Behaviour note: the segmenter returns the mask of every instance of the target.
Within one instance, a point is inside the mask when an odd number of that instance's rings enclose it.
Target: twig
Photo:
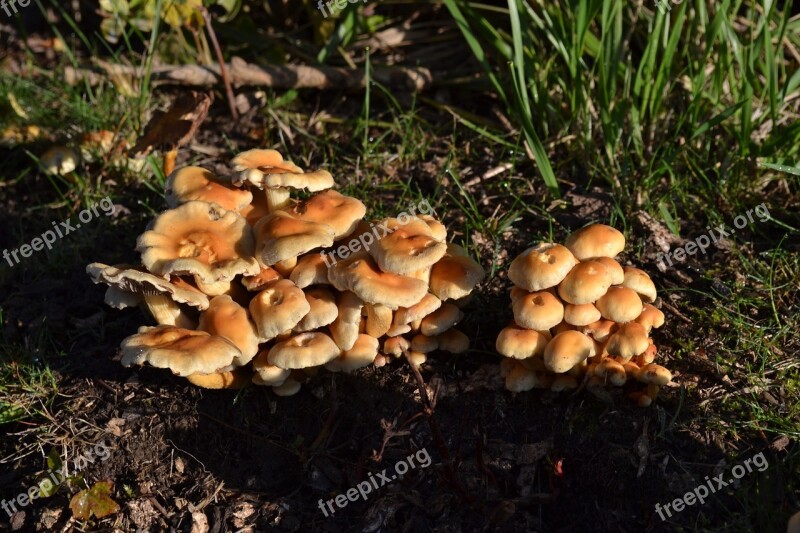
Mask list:
[[[213,28],[211,16],[205,6],[201,6],[200,10],[206,23],[206,26],[220,66],[220,71],[223,82],[225,86],[226,94],[232,116],[234,120],[238,120],[239,116],[236,108],[233,90],[224,59],[216,34]]]
[[[403,354],[415,377],[423,405],[423,411],[427,418],[433,439],[439,453],[443,460],[446,475],[451,486],[463,501],[470,504],[475,503],[475,499],[461,484],[453,467],[452,460],[449,449],[434,416],[434,405],[428,395],[425,384],[417,366],[413,364],[408,351],[404,349]]]

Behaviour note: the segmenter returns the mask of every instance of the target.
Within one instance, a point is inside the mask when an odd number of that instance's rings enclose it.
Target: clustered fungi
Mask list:
[[[599,392],[606,383],[631,389],[629,395],[639,406],[649,406],[658,395],[659,389],[671,381],[671,372],[655,363],[656,347],[649,335],[652,328],[660,328],[664,323],[664,314],[652,305],[656,299],[656,287],[645,271],[629,266],[622,267],[614,258],[625,249],[625,239],[621,232],[609,226],[594,223],[568,236],[566,244],[541,243],[525,251],[511,263],[508,275],[515,286],[511,292],[514,322],[501,331],[496,341],[496,350],[505,357],[500,365],[506,388],[517,393],[535,388],[548,388],[556,392],[578,388],[579,379],[585,379],[587,390]],[[632,385],[637,382],[645,387]]]
[[[115,308],[143,305],[159,326],[144,327],[121,343],[123,365],[148,364],[187,378],[193,384],[207,388],[239,388],[251,383],[271,387],[277,395],[292,395],[322,367],[334,372],[348,372],[373,364],[381,366],[406,352],[414,364],[422,364],[433,349],[457,354],[469,349],[469,337],[453,328],[464,316],[461,308],[468,303],[472,290],[484,278],[484,271],[460,246],[446,243],[446,228],[431,215],[401,216],[371,223],[365,220],[366,208],[362,202],[334,191],[331,173],[321,170],[307,173],[272,150],[250,150],[233,158],[233,174],[227,181],[200,167],[186,167],[171,173],[165,188],[168,210],[160,214],[137,240],[142,266],[91,264],[86,269],[94,282],[108,285],[105,302]],[[330,265],[328,257],[343,240],[372,244]],[[291,199],[292,189],[317,193],[304,200]],[[383,228],[383,236],[375,231],[376,224]]]

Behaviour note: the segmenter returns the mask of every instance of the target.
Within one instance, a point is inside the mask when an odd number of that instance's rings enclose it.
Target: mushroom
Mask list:
[[[624,250],[625,246],[625,239],[623,234],[614,228],[610,226],[602,224],[593,224],[576,231],[567,238],[565,245],[573,254],[577,259],[582,261],[589,258],[598,257],[608,257],[613,258]]]
[[[310,307],[310,311],[306,314],[294,328],[294,332],[305,332],[314,330],[331,324],[338,317],[338,310],[335,297],[331,291],[324,287],[313,287],[304,291],[306,299]]]
[[[327,224],[297,219],[282,211],[277,211],[260,220],[253,229],[256,240],[256,257],[264,265],[271,266],[288,259],[295,259],[300,255],[315,248],[332,246],[334,238],[334,229]]]
[[[557,334],[547,345],[544,352],[544,361],[548,370],[555,373],[565,373],[577,364],[595,354],[595,348],[590,338],[583,334],[577,331],[567,331]]]
[[[554,392],[562,392],[574,389],[578,387],[578,383],[576,378],[570,375],[556,375],[549,389]]]
[[[643,310],[642,302],[639,296],[634,290],[621,286],[609,287],[605,295],[599,298],[595,305],[600,312],[603,318],[619,323],[629,322],[640,316]]]
[[[369,252],[382,270],[402,275],[408,275],[431,267],[444,256],[448,249],[447,244],[433,237],[433,233],[429,225],[424,221],[417,218],[411,218],[409,222],[403,223],[398,219],[389,219],[381,225],[392,231],[370,247]]]
[[[602,315],[595,305],[589,303],[585,304],[566,304],[564,307],[564,321],[568,324],[575,326],[586,326],[601,319]]]
[[[254,297],[249,306],[250,313],[256,325],[262,342],[272,339],[282,333],[295,327],[311,309],[303,291],[295,286],[291,281],[283,279],[276,282]]]
[[[547,330],[558,325],[564,318],[564,307],[561,301],[549,291],[545,290],[531,293],[527,293],[512,300],[512,305],[515,322],[521,326],[533,330]]]
[[[611,275],[603,264],[593,261],[583,261],[573,267],[558,287],[558,294],[565,302],[573,304],[581,304],[594,303],[607,292],[611,285]]]
[[[398,308],[394,315],[393,323],[397,325],[402,325],[409,324],[417,320],[421,320],[435,311],[442,306],[442,301],[431,293],[427,293],[419,302],[412,306],[408,307],[402,307]]]
[[[352,372],[356,370],[371,365],[378,355],[379,342],[378,339],[367,334],[359,334],[354,346],[349,350],[343,351],[339,356],[325,364],[325,368],[332,372]]]
[[[292,396],[296,394],[300,391],[302,383],[290,377],[280,385],[272,387],[273,392],[278,396],[285,397]]]
[[[214,174],[204,168],[193,166],[187,166],[173,172],[168,178],[165,185],[165,195],[167,203],[170,208],[175,208],[184,203],[191,201],[199,201],[217,204],[225,210],[238,212],[252,203],[253,197],[251,192],[226,186],[218,182]]]
[[[280,368],[289,369],[300,369],[323,365],[339,356],[341,352],[339,348],[329,336],[320,332],[309,332],[300,334],[288,340],[278,343],[269,350],[268,359],[269,363]]]
[[[438,335],[448,330],[460,322],[465,316],[461,309],[454,305],[449,303],[445,303],[433,312],[422,319],[420,327],[420,331],[425,335],[430,336]]]
[[[329,270],[328,275],[329,280],[339,291],[351,291],[366,303],[381,304],[391,309],[396,309],[400,307],[409,307],[419,302],[427,292],[428,287],[423,281],[400,275],[381,271],[372,259],[364,253],[360,253],[338,262]]]
[[[259,352],[257,356],[253,359],[253,368],[256,372],[253,381],[255,384],[265,386],[280,386],[290,377],[291,370],[277,367],[269,362],[269,348]]]
[[[232,371],[207,374],[192,374],[186,377],[189,382],[202,388],[211,389],[241,389],[246,387],[251,381],[251,377],[249,369],[243,368],[238,368]]]
[[[635,320],[635,321],[643,326],[648,333],[654,328],[660,328],[665,322],[665,314],[657,308],[650,304],[644,304],[642,312]]]
[[[636,322],[629,322],[624,324],[614,333],[608,339],[606,349],[610,355],[618,356],[626,362],[635,356],[645,351],[648,346],[648,337],[644,327]]]
[[[311,285],[330,284],[328,277],[328,266],[325,262],[325,257],[322,253],[316,252],[312,252],[299,258],[297,264],[291,273],[289,279],[295,283],[299,288],[303,289]]]
[[[402,356],[404,351],[410,350],[410,342],[403,337],[389,337],[384,343],[384,352],[389,355],[394,355],[392,356],[398,357]]]
[[[606,358],[597,365],[594,374],[599,377],[605,378],[615,386],[623,386],[627,380],[627,376],[625,368],[622,364],[610,358]]]
[[[282,279],[282,276],[274,269],[270,267],[262,267],[260,272],[252,276],[244,276],[241,281],[243,286],[249,291],[254,292],[260,292],[278,280]]]
[[[121,309],[143,303],[147,309],[159,325],[169,325],[192,329],[196,324],[194,320],[182,310],[178,304],[185,304],[201,310],[209,308],[209,300],[206,295],[185,283],[180,286],[144,271],[140,268],[128,265],[119,265],[111,266],[100,263],[92,263],[87,266],[86,270],[95,284],[103,283],[109,286],[104,302],[114,308]]]
[[[434,264],[431,271],[429,284],[431,292],[441,300],[458,299],[468,296],[473,290],[485,277],[485,272],[481,266],[466,254],[465,249],[450,242],[447,246],[447,251],[444,257]]]
[[[652,363],[650,363],[641,367],[637,375],[637,379],[641,382],[661,386],[667,385],[672,379],[672,374],[665,367]]]
[[[496,348],[499,353],[507,357],[518,359],[525,359],[543,355],[545,348],[552,338],[548,332],[542,331],[537,331],[520,327],[515,324],[503,329],[498,336],[496,342]]]
[[[602,256],[592,258],[589,260],[602,264],[608,270],[611,280],[612,285],[619,285],[623,283],[624,279],[624,271],[622,266],[614,258]]]
[[[301,168],[288,161],[284,161],[282,155],[274,150],[255,149],[244,152],[236,156],[232,161],[232,166],[237,173],[232,180],[233,185],[240,187],[246,183],[261,189],[265,190],[269,212],[271,213],[288,205],[290,194],[290,189],[306,189],[312,192],[316,192],[331,188],[334,184],[331,174],[323,170],[305,174]]]
[[[453,354],[458,354],[466,352],[470,346],[470,340],[468,336],[456,328],[451,328],[437,336],[438,348],[441,351]]]
[[[47,173],[64,176],[76,170],[80,156],[72,149],[64,146],[56,145],[49,149],[40,157],[39,161]]]
[[[199,330],[207,332],[212,335],[217,335],[225,338],[235,345],[242,354],[232,363],[237,366],[244,366],[255,357],[259,349],[259,337],[255,327],[248,314],[247,310],[234,301],[228,294],[212,298],[209,308],[200,315]]]
[[[366,207],[362,202],[349,196],[345,196],[334,190],[327,190],[285,209],[288,214],[299,220],[314,222],[331,226],[334,230],[334,239],[337,240],[346,237],[352,233],[366,213]]]
[[[512,392],[522,392],[530,390],[534,388],[549,388],[553,381],[553,377],[548,375],[543,372],[531,370],[518,361],[511,359],[504,360],[509,362],[509,368],[504,375],[506,389]]]
[[[414,336],[411,340],[411,349],[418,352],[427,353],[434,351],[439,347],[439,342],[437,338],[425,335],[420,333]]]
[[[657,297],[657,292],[654,284],[647,273],[640,269],[632,267],[624,267],[624,277],[623,286],[633,290],[639,294],[644,302],[649,303],[654,303]]]
[[[366,304],[365,309],[367,314],[366,329],[366,333],[376,338],[379,338],[386,334],[391,327],[393,319],[392,310],[383,305],[377,304]]]
[[[224,210],[217,206],[203,202],[191,201],[161,214],[154,221],[151,229],[139,237],[136,248],[141,254],[143,264],[151,273],[162,276],[175,275],[193,275],[198,282],[213,284],[219,281],[230,281],[240,274],[253,276],[261,270],[254,258],[254,241],[251,229],[243,218],[234,212]]]
[[[601,319],[600,320],[578,328],[578,330],[587,335],[588,335],[598,342],[604,343],[607,341],[611,334],[617,331],[620,326],[611,320]]]
[[[547,243],[540,243],[525,251],[512,261],[508,271],[508,277],[516,286],[530,292],[540,291],[560,284],[570,271],[578,262],[571,252],[561,244]]]
[[[140,328],[138,333],[123,340],[121,347],[123,366],[142,365],[146,362],[157,368],[168,368],[177,375],[185,377],[195,374],[211,374],[230,367],[235,360],[242,357],[241,353],[235,345],[225,338],[202,331],[194,331],[171,326],[144,327]]]
[[[339,295],[337,300],[338,316],[330,326],[329,329],[333,339],[340,349],[344,351],[352,349],[359,335],[359,326],[364,302],[352,292],[346,291]]]
[[[424,221],[429,227],[431,231],[431,235],[436,239],[440,241],[445,242],[447,237],[447,231],[445,226],[439,221],[434,217],[430,215],[421,214],[416,217]]]

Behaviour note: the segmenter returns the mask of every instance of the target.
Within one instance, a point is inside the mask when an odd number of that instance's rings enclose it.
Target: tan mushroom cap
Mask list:
[[[151,295],[165,296],[177,303],[185,304],[201,310],[208,308],[210,302],[207,296],[195,288],[179,278],[168,281],[163,278],[152,275],[141,268],[129,265],[119,265],[111,266],[100,263],[91,263],[85,268],[95,284],[102,283],[125,293],[142,296]],[[116,307],[122,309],[127,306]]]
[[[786,533],[800,533],[800,512],[795,513],[789,520]]]
[[[438,349],[439,345],[438,338],[425,335],[420,333],[414,336],[411,340],[411,349],[418,352],[424,353],[428,353]]]
[[[376,338],[384,336],[392,326],[393,318],[392,310],[385,306],[378,304],[366,304],[365,309],[367,314],[366,327],[366,333]]]
[[[288,379],[291,374],[291,370],[277,367],[269,362],[269,349],[264,349],[259,352],[257,356],[253,359],[253,368],[256,372],[253,381],[256,385],[271,386],[280,386]],[[255,377],[259,378],[256,381]]]
[[[396,357],[402,356],[404,350],[410,350],[410,341],[403,337],[390,337],[384,341],[384,352],[389,355],[392,355]]]
[[[614,286],[609,288],[605,295],[599,298],[595,304],[603,318],[619,323],[629,322],[640,316],[643,310],[642,302],[638,294],[631,289],[619,286]]]
[[[604,343],[606,342],[612,333],[616,332],[619,327],[615,322],[609,320],[601,319],[586,326],[579,327],[578,330],[599,342]]]
[[[578,364],[595,354],[595,350],[594,345],[591,339],[585,335],[577,331],[566,331],[555,336],[546,346],[543,359],[548,370],[555,373],[565,373]]]
[[[260,271],[257,275],[243,277],[241,281],[243,286],[249,291],[255,292],[259,292],[263,290],[273,283],[283,278],[276,270],[270,267],[266,267],[262,266]]]
[[[564,318],[564,307],[561,301],[549,291],[537,291],[539,292],[528,293],[517,298],[512,301],[512,306],[515,322],[520,326],[534,330],[547,330],[561,323]]]
[[[253,229],[256,237],[256,256],[262,264],[271,266],[288,259],[296,258],[302,254],[319,247],[330,247],[333,243],[334,229],[326,224],[295,219],[283,211],[277,211],[260,220]]]
[[[268,359],[269,363],[280,368],[289,369],[300,369],[323,365],[339,356],[341,352],[339,348],[329,336],[320,332],[309,332],[300,334],[288,340],[278,343],[269,350]]]
[[[504,372],[505,384],[506,389],[512,392],[524,392],[536,388],[550,388],[554,378],[544,372],[532,370],[528,368],[519,361],[512,359],[505,359],[501,365],[505,365],[506,368]]]
[[[121,345],[122,363],[126,367],[134,364],[141,365],[146,362],[157,368],[168,368],[177,375],[185,377],[194,374],[210,374],[230,366],[234,360],[241,357],[241,352],[229,341],[223,337],[210,335],[208,332],[188,330],[171,326],[141,327],[138,333],[123,340]]]
[[[251,381],[251,373],[249,369],[243,368],[238,368],[232,371],[208,374],[194,374],[187,376],[187,380],[191,383],[202,388],[211,389],[241,389],[246,387]]]
[[[333,190],[327,190],[285,209],[295,219],[330,225],[334,230],[334,239],[338,240],[351,234],[366,213],[366,206],[358,199],[343,195]]]
[[[330,325],[329,329],[334,342],[343,350],[351,350],[357,340],[359,333],[359,329],[364,302],[352,292],[346,291],[338,295],[337,301],[338,315],[335,321]]]
[[[254,257],[255,243],[251,229],[243,218],[234,212],[224,210],[213,204],[192,201],[163,213],[156,218],[151,228],[139,237],[136,248],[142,255],[142,264],[151,272],[160,276],[188,274],[209,285],[219,281],[229,281],[239,274],[252,275],[259,273],[260,268]]]
[[[649,303],[653,303],[657,297],[657,292],[654,284],[650,277],[647,273],[640,269],[632,267],[624,267],[624,280],[622,285],[635,291],[639,294],[644,302]]]
[[[394,324],[399,325],[406,325],[417,320],[421,320],[435,311],[442,306],[442,301],[431,293],[427,293],[418,303],[410,307],[401,307],[396,310],[394,317]]]
[[[296,394],[301,390],[302,384],[300,381],[298,381],[292,377],[290,377],[282,384],[277,386],[273,386],[272,389],[273,393],[281,397],[285,397],[292,396]]]
[[[468,336],[456,328],[451,328],[437,336],[438,346],[438,350],[454,354],[459,354],[467,351],[470,346],[470,340]]]
[[[610,355],[618,356],[626,362],[635,356],[642,353],[647,349],[649,345],[647,332],[643,326],[635,322],[630,322],[621,325],[619,329],[608,338],[608,343],[606,349]]]
[[[611,257],[600,256],[602,257],[596,257],[589,259],[589,260],[603,264],[608,270],[611,277],[611,281],[612,285],[619,285],[623,283],[624,279],[624,272],[623,268],[617,260]]]
[[[481,265],[468,256],[463,248],[450,242],[447,247],[447,252],[445,256],[433,265],[429,281],[431,292],[441,300],[459,299],[469,295],[473,290],[485,277],[485,272]]]
[[[165,185],[166,202],[171,209],[190,201],[200,201],[210,203],[216,203],[224,209],[231,211],[240,211],[252,202],[253,196],[250,191],[230,187],[218,182],[216,176],[204,168],[193,166],[188,166],[174,171],[168,178]]]
[[[566,246],[578,260],[583,260],[595,257],[614,257],[623,251],[625,247],[625,240],[624,236],[621,232],[610,226],[602,224],[593,224],[573,232],[566,240]]]
[[[366,303],[381,304],[391,309],[396,309],[400,307],[409,307],[419,302],[427,292],[427,284],[420,280],[396,274],[381,271],[371,257],[364,253],[360,253],[338,262],[328,272],[328,277],[331,283],[340,291],[351,291]]]
[[[296,287],[291,281],[283,279],[276,282],[254,297],[249,306],[250,314],[257,327],[262,342],[272,339],[284,332],[295,327],[310,310],[310,306],[303,291]]]
[[[325,257],[323,253],[313,252],[300,257],[297,264],[291,273],[289,279],[302,289],[312,285],[331,285],[328,276],[328,266],[325,261]]]
[[[425,214],[421,214],[416,216],[425,222],[430,228],[432,237],[439,241],[446,242],[447,234],[447,230],[444,224],[442,223],[433,216]]]
[[[408,222],[404,224],[398,219],[391,219],[383,224],[394,230],[369,247],[369,252],[383,271],[404,275],[409,275],[415,272],[431,267],[444,256],[447,251],[447,244],[434,238],[430,227],[426,222],[417,218],[408,217]]]
[[[595,370],[594,375],[598,377],[604,378],[613,385],[618,386],[623,386],[627,381],[627,373],[623,364],[611,358],[604,358],[597,366]]]
[[[585,304],[595,302],[606,293],[611,285],[611,277],[606,266],[593,261],[584,261],[573,267],[558,287],[558,294],[565,302],[573,304]]]
[[[528,249],[514,259],[509,267],[508,274],[509,279],[518,287],[530,292],[538,291],[558,285],[578,262],[571,252],[565,247],[559,244],[549,243],[540,243]]]
[[[566,323],[576,326],[586,326],[601,319],[601,312],[591,303],[586,304],[566,304],[564,310],[564,319]]]
[[[496,340],[496,350],[504,356],[516,359],[526,359],[532,357],[543,355],[545,348],[552,338],[548,332],[531,330],[520,327],[516,325],[511,325],[501,330]]]
[[[422,319],[420,330],[424,335],[433,336],[443,333],[459,323],[465,316],[462,310],[455,305],[446,302],[433,312]]]
[[[358,369],[366,367],[372,364],[378,354],[379,344],[378,339],[367,334],[359,334],[355,344],[350,350],[343,351],[338,357],[325,364],[325,368],[332,372],[352,372]]]
[[[201,314],[198,329],[207,332],[212,335],[222,336],[234,344],[242,354],[233,362],[237,366],[243,366],[253,359],[258,352],[259,346],[259,337],[255,326],[250,319],[247,310],[237,303],[228,295],[223,295],[212,298],[208,309]]]
[[[271,173],[302,172],[302,169],[291,162],[284,160],[282,155],[278,151],[270,149],[253,149],[238,154],[232,161],[232,166],[235,171],[239,172],[251,169],[261,170],[264,173]]]
[[[338,309],[335,297],[331,291],[324,287],[312,287],[304,291],[306,299],[310,307],[310,311],[306,314],[294,328],[294,332],[305,332],[314,330],[331,324],[338,317]]]
[[[661,386],[667,385],[672,379],[672,375],[670,371],[664,367],[653,363],[641,367],[637,375],[637,380],[646,383]]]
[[[662,311],[650,304],[644,304],[642,312],[635,320],[635,321],[643,326],[648,333],[654,328],[658,329],[664,325],[665,321],[665,316]]]
[[[551,385],[550,390],[554,392],[563,392],[574,389],[578,387],[578,383],[576,378],[571,375],[565,374],[555,376]]]
[[[248,225],[252,227],[262,218],[266,216],[270,213],[268,203],[265,197],[259,194],[257,194],[249,204],[238,211],[240,215],[246,219]]]
[[[412,329],[410,324],[403,324],[401,325],[393,323],[389,330],[386,332],[386,336],[391,337],[396,337],[411,332]]]

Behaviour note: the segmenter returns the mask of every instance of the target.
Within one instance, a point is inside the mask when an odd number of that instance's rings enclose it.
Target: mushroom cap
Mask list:
[[[291,281],[283,279],[276,282],[261,292],[252,299],[249,305],[250,313],[257,327],[262,342],[272,339],[284,332],[295,327],[311,309],[303,291],[296,287]]]
[[[622,285],[635,291],[639,294],[644,302],[648,303],[652,303],[656,300],[657,294],[656,288],[650,276],[643,270],[633,267],[624,267],[624,280]]]
[[[64,146],[56,145],[50,148],[41,156],[39,160],[41,164],[49,174],[64,175],[68,174],[74,171],[77,167],[80,157],[78,153],[70,148]]]
[[[506,369],[504,377],[506,389],[512,392],[522,392],[530,390],[534,388],[549,388],[554,378],[548,375],[544,372],[529,369],[518,361],[513,359],[505,359]]]
[[[209,308],[200,315],[199,325],[198,329],[207,332],[212,335],[216,335],[226,338],[238,348],[242,355],[233,362],[238,366],[243,366],[253,359],[258,352],[259,338],[255,325],[251,321],[246,309],[237,303],[228,295],[215,296],[211,301]]]
[[[381,304],[391,309],[396,309],[400,307],[409,307],[419,302],[427,292],[427,284],[420,280],[396,274],[381,271],[371,257],[364,253],[350,255],[347,259],[337,262],[328,272],[329,281],[340,291],[351,291],[366,303]]]
[[[617,260],[611,257],[600,256],[589,259],[589,260],[603,264],[608,270],[611,277],[611,281],[612,285],[619,285],[623,283],[624,279],[624,272],[623,268]]]
[[[366,304],[365,309],[367,314],[367,318],[365,326],[366,333],[376,338],[384,336],[392,326],[393,318],[392,310],[385,306],[378,304]]]
[[[608,339],[610,335],[617,331],[619,325],[612,321],[601,318],[597,321],[585,326],[579,327],[578,330],[591,337],[595,340],[601,343],[605,343]]]
[[[654,328],[659,329],[665,322],[665,316],[662,311],[650,304],[644,304],[642,312],[635,320],[635,321],[643,326],[648,333]]]
[[[288,208],[284,210],[298,220],[314,222],[331,226],[334,230],[334,239],[338,240],[351,234],[356,228],[359,222],[366,213],[366,206],[358,199],[343,195],[333,190],[326,190]]]
[[[496,340],[496,350],[504,356],[516,359],[526,359],[532,357],[543,355],[545,348],[552,338],[548,332],[542,331],[537,331],[523,328],[516,325],[511,325],[501,330]]]
[[[554,392],[562,392],[574,389],[578,387],[578,383],[576,378],[567,374],[555,376],[551,385],[550,390]]]
[[[262,218],[268,215],[270,212],[269,206],[265,195],[261,194],[256,194],[250,204],[246,205],[238,211],[240,215],[246,219],[248,225],[252,227]]]
[[[231,162],[232,166],[235,171],[240,172],[249,169],[260,169],[266,172],[302,172],[303,170],[289,161],[284,160],[282,155],[278,151],[271,149],[253,149],[238,154]]]
[[[216,203],[224,209],[237,212],[249,205],[254,198],[250,191],[233,188],[218,182],[214,174],[203,168],[195,166],[188,166],[174,171],[168,178],[165,185],[165,195],[168,206],[173,208],[190,201],[200,201],[210,203]]]
[[[256,372],[253,381],[256,385],[271,386],[281,386],[289,377],[292,370],[280,368],[270,363],[268,359],[269,353],[269,349],[264,349],[259,352],[257,356],[253,359],[253,368]],[[256,381],[255,377],[259,378]]]
[[[378,339],[367,334],[359,334],[354,346],[349,350],[344,351],[337,357],[325,364],[325,368],[332,372],[351,372],[368,366],[372,364],[378,354],[379,343]]]
[[[289,369],[300,369],[323,365],[339,356],[342,351],[327,334],[319,332],[309,332],[299,334],[285,341],[278,343],[269,350],[268,359],[269,363],[280,368]]]
[[[402,356],[404,350],[410,350],[410,341],[403,337],[393,337],[387,338],[384,342],[384,352],[389,355],[392,355],[396,357]]]
[[[625,247],[625,240],[624,236],[621,232],[610,226],[602,224],[593,224],[573,232],[566,240],[566,246],[578,260],[583,260],[595,257],[614,257],[623,251]]]
[[[451,328],[437,336],[439,350],[453,354],[459,354],[467,351],[470,346],[470,340],[468,336],[456,328]]]
[[[619,323],[623,323],[631,321],[640,316],[643,310],[642,302],[638,294],[631,289],[620,286],[613,286],[608,289],[605,295],[599,298],[595,304],[603,318]]]
[[[611,358],[607,357],[598,364],[595,369],[594,375],[600,377],[606,378],[611,383],[616,386],[623,386],[627,381],[627,373],[623,364]]]
[[[516,298],[512,302],[512,306],[515,322],[519,325],[526,328],[540,331],[549,329],[559,324],[564,319],[564,307],[561,301],[549,291],[544,290],[536,292],[527,293]]]
[[[584,261],[573,267],[558,287],[558,294],[565,302],[573,304],[580,304],[593,303],[606,293],[611,285],[611,275],[603,264],[592,261]]]
[[[204,332],[184,329],[172,326],[145,327],[139,329],[138,333],[123,340],[121,345],[122,363],[126,367],[135,364],[141,365],[146,362],[157,368],[168,368],[177,375],[185,377],[194,374],[211,374],[230,366],[234,360],[241,357],[241,352],[227,339]]]
[[[330,247],[333,243],[334,229],[326,224],[296,219],[284,211],[277,211],[261,219],[253,228],[256,239],[256,256],[262,264],[271,266],[284,260],[295,258],[313,249],[321,247]]]
[[[414,336],[411,340],[411,349],[418,352],[424,353],[428,353],[438,349],[439,345],[438,338],[429,336],[420,333]]]
[[[208,374],[193,374],[186,377],[189,382],[202,388],[211,389],[241,389],[246,387],[251,381],[250,369],[238,368],[232,371]]]
[[[337,301],[338,315],[329,328],[332,337],[341,350],[350,350],[358,339],[360,322],[364,303],[360,298],[350,291],[346,291],[338,295]]]
[[[325,261],[325,257],[323,253],[313,252],[300,257],[297,264],[291,273],[289,279],[302,289],[312,285],[330,284],[328,277],[328,266]]]
[[[433,336],[443,333],[453,327],[464,318],[464,313],[456,306],[450,303],[444,303],[436,310],[422,319],[420,330],[424,335]]]
[[[446,242],[447,234],[447,230],[444,224],[437,220],[434,216],[425,214],[421,214],[416,217],[424,221],[429,227],[431,231],[431,235],[436,239],[443,242]]]
[[[447,246],[447,252],[445,256],[433,265],[430,276],[430,291],[441,300],[459,299],[469,295],[472,291],[485,277],[485,272],[481,265],[468,256],[463,248],[450,242]]]
[[[538,291],[558,285],[578,262],[571,252],[565,247],[559,244],[549,243],[539,243],[523,252],[512,261],[508,271],[508,277],[516,286],[530,292]]]
[[[255,292],[259,292],[263,290],[273,283],[283,278],[276,270],[270,267],[262,266],[260,271],[257,275],[243,277],[241,281],[243,286],[249,291]]]
[[[176,282],[174,283],[153,275],[138,267],[127,265],[119,265],[111,266],[100,263],[92,263],[87,266],[86,270],[95,284],[103,283],[125,293],[137,295],[160,295],[168,297],[177,303],[183,303],[201,310],[208,308],[210,302],[207,296],[179,278],[175,278]],[[128,306],[121,299],[120,309]],[[131,304],[131,299],[126,301]]]
[[[650,384],[661,386],[667,385],[672,379],[672,375],[670,371],[663,366],[652,363],[642,366],[636,376],[639,381]]]
[[[429,268],[442,258],[447,251],[447,244],[434,238],[432,230],[426,222],[415,217],[407,217],[408,221],[404,225],[400,219],[390,219],[382,223],[392,231],[383,237],[369,248],[369,252],[382,270],[403,275],[409,275],[417,271]]]
[[[787,533],[800,533],[800,511],[791,517],[787,525]]]
[[[595,354],[595,350],[594,345],[591,339],[585,335],[577,331],[565,331],[555,336],[547,345],[544,352],[544,363],[548,370],[555,373],[565,373],[578,364]]]
[[[399,307],[395,313],[393,321],[395,325],[406,325],[417,320],[421,320],[435,311],[442,306],[442,301],[431,293],[427,293],[417,304],[409,307]]]
[[[586,326],[601,319],[601,312],[591,303],[586,304],[566,304],[564,310],[564,319],[566,323],[576,326]]]
[[[310,311],[306,314],[294,328],[294,332],[302,332],[311,331],[331,324],[338,317],[338,309],[335,298],[332,292],[324,287],[314,287],[304,290],[305,297],[310,307]]]
[[[620,326],[618,330],[609,337],[606,349],[610,355],[621,357],[626,361],[637,355],[642,353],[647,349],[649,345],[647,332],[641,324],[634,322],[629,322]]]
[[[252,231],[244,219],[235,212],[223,210],[218,206],[203,202],[191,201],[161,214],[153,221],[152,228],[139,237],[136,249],[141,253],[142,263],[150,272],[160,276],[190,274],[208,285],[219,281],[229,281],[239,274],[252,275],[259,273],[260,268],[254,257],[255,244]]]

